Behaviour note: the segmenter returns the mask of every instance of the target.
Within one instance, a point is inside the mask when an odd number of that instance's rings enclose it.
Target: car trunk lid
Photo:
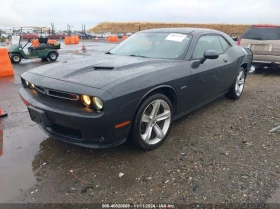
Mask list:
[[[254,54],[261,55],[269,55],[280,56],[280,28],[279,26],[267,25],[254,25],[249,28],[246,31],[242,36],[240,42],[241,46],[250,48]]]
[[[280,39],[279,41],[273,40],[269,40],[263,41],[248,39],[241,39],[241,46],[250,48],[253,53],[259,55],[269,55],[280,56]]]

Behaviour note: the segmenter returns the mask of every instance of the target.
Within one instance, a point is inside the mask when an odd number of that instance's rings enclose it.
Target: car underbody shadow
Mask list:
[[[255,72],[254,70],[254,74],[261,74],[265,76],[274,75],[279,76],[280,74],[280,67],[256,67]]]

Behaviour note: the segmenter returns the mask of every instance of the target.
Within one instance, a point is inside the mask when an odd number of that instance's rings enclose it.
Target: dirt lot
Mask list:
[[[164,202],[175,203],[198,202],[208,203],[237,202],[252,203],[265,202],[276,189],[278,185],[279,175],[279,133],[269,134],[268,131],[280,123],[279,109],[280,91],[280,75],[250,75],[247,81],[246,90],[239,101],[232,101],[222,98],[184,118],[176,122],[166,143],[159,149],[148,152],[139,151],[132,145],[126,145],[107,150],[93,150],[75,147],[58,142],[52,139],[47,139],[40,144],[41,149],[32,162],[34,173],[39,184],[30,190],[39,192],[29,195],[31,201],[42,202],[95,202]],[[123,177],[119,177],[119,173],[123,173]]]
[[[250,25],[232,24],[198,24],[178,23],[174,23],[154,22],[103,22],[88,30],[88,32],[123,32],[121,33],[128,32],[137,32],[140,30],[152,29],[157,28],[166,28],[183,27],[202,28],[208,28],[222,31],[230,35],[242,35],[244,32],[249,26]]]
[[[18,97],[17,91],[20,86],[18,79],[12,81],[4,80],[6,87],[1,97],[2,102],[10,114],[0,125],[4,131],[4,154],[0,159],[0,179],[4,186],[0,190],[2,197],[1,202],[72,203],[156,203],[154,202],[179,204],[194,203],[264,203],[269,202],[280,203],[279,177],[280,173],[279,144],[280,131],[270,134],[269,130],[280,124],[280,73],[270,70],[268,74],[249,74],[243,96],[237,101],[232,101],[225,98],[221,98],[181,119],[175,122],[168,138],[160,148],[147,152],[139,150],[129,143],[110,149],[99,150],[82,148],[60,142],[45,136],[30,119],[24,106]],[[33,63],[25,65],[15,67],[17,76],[28,69],[42,64]]]

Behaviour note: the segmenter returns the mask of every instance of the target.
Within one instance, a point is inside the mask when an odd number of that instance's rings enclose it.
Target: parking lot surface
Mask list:
[[[131,142],[111,149],[87,149],[64,143],[48,137],[40,129],[30,118],[27,109],[20,99],[18,92],[20,85],[20,75],[30,69],[50,63],[37,60],[23,61],[20,65],[14,65],[15,77],[0,77],[0,107],[10,115],[6,118],[0,120],[0,130],[3,130],[3,154],[0,158],[0,202],[9,202],[96,203],[106,203],[110,202],[127,203],[143,202],[150,203],[154,202],[175,203],[222,203],[226,202],[239,203],[254,203],[267,202],[280,203],[279,175],[280,177],[279,140],[280,132],[269,133],[269,130],[280,124],[280,84],[280,73],[275,70],[266,70],[261,74],[249,74],[246,83],[245,90],[241,98],[234,102],[223,97],[175,122],[169,136],[163,145],[155,150],[147,152],[137,149]],[[87,41],[85,43],[87,50],[86,54],[81,51],[81,45],[64,46],[60,51],[58,62],[62,62],[72,59],[81,59],[85,56],[91,56],[94,60],[94,54],[107,52],[114,44]]]

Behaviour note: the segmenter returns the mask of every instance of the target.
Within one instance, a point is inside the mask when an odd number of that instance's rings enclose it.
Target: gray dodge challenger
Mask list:
[[[118,145],[129,139],[133,140],[138,147],[147,150],[154,149],[162,144],[167,137],[173,121],[224,95],[229,98],[235,100],[239,98],[243,91],[247,74],[251,67],[252,53],[249,49],[238,46],[229,36],[219,31],[206,29],[188,28],[166,28],[141,31],[131,36],[108,52],[96,54],[88,58],[55,63],[35,68],[25,73],[21,77],[23,87],[20,90],[20,96],[27,107],[32,120],[36,122],[46,134],[59,140],[81,146],[93,148],[106,148]]]

